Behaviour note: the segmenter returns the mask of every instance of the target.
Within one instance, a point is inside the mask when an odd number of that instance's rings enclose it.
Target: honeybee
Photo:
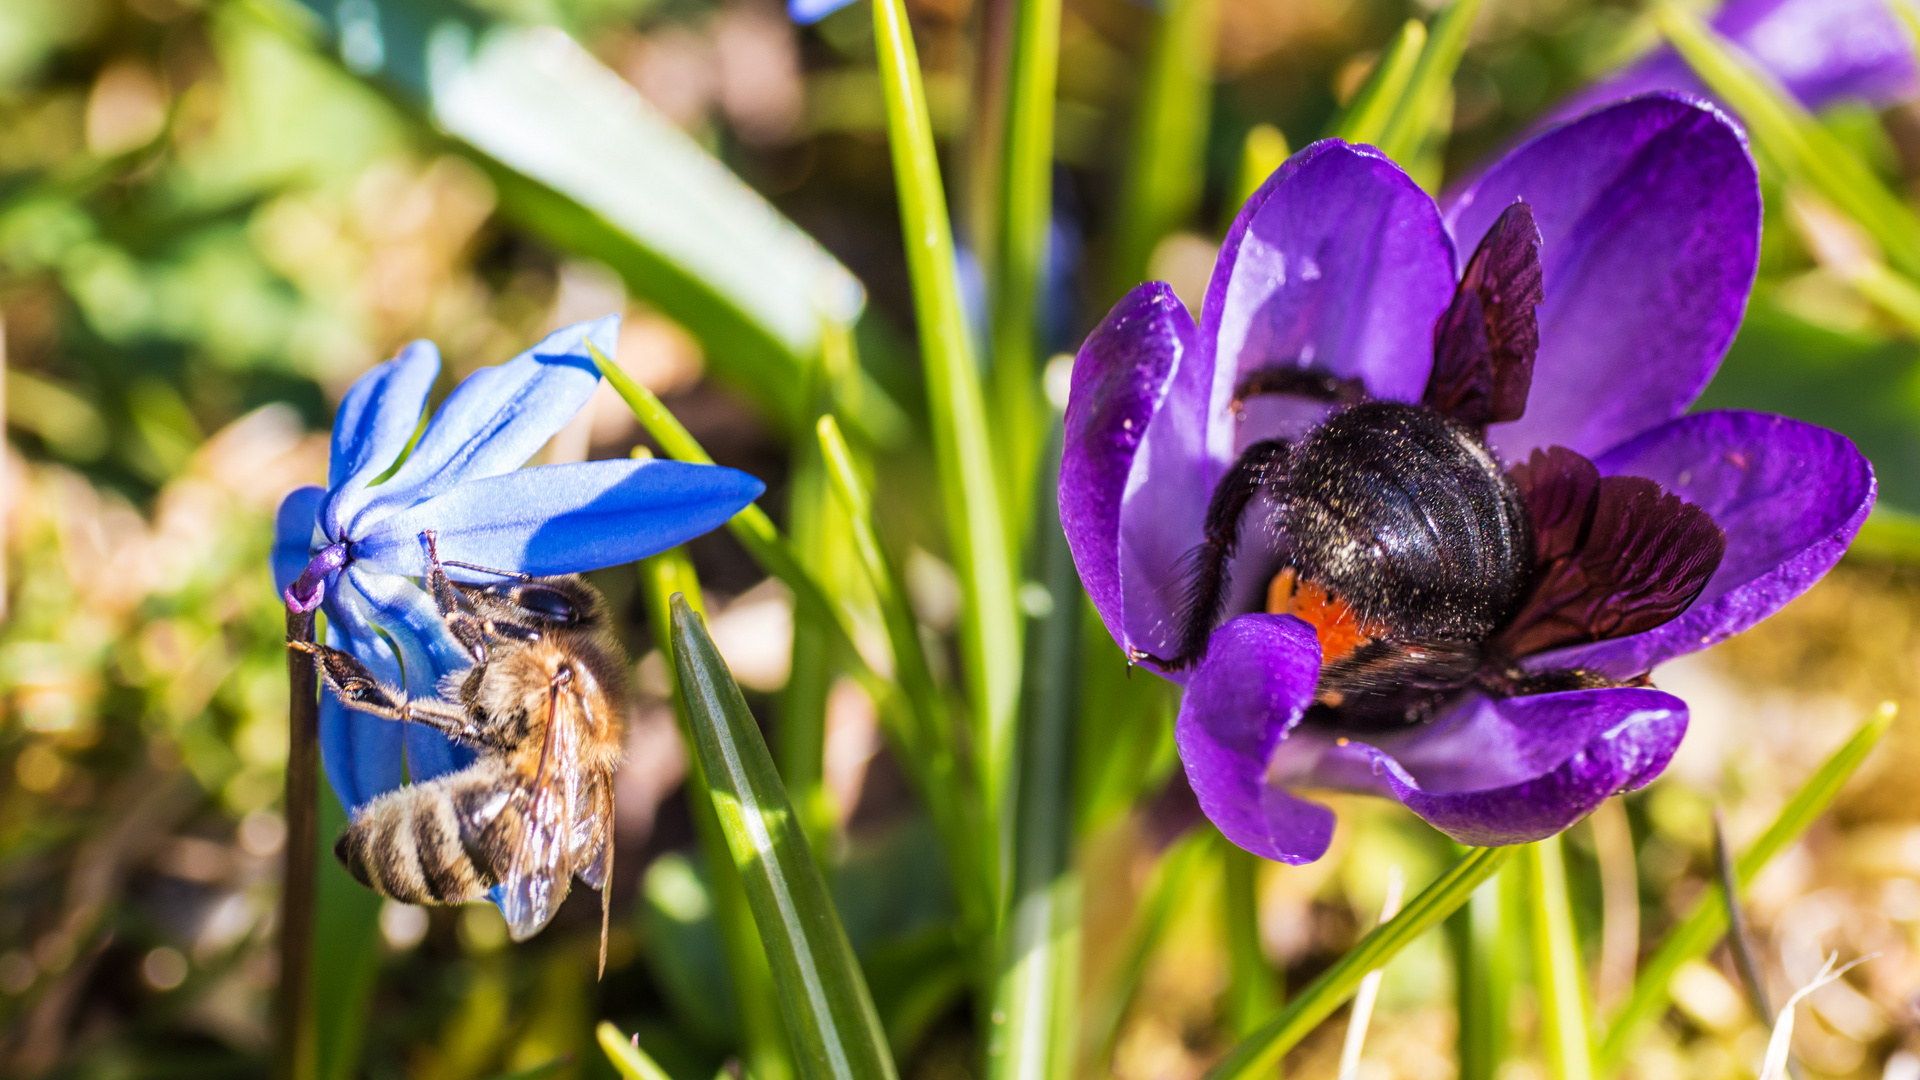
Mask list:
[[[430,565],[429,584],[445,626],[475,661],[469,670],[446,677],[439,698],[410,698],[403,689],[383,685],[351,654],[322,645],[290,640],[289,647],[311,653],[342,704],[383,718],[427,725],[479,752],[466,769],[386,793],[363,807],[335,844],[335,854],[354,878],[382,895],[408,903],[449,905],[490,898],[499,905],[514,941],[524,940],[544,928],[567,895],[574,875],[602,893],[600,968],[604,972],[613,858],[614,772],[620,760],[627,698],[625,656],[609,630],[602,597],[578,576],[535,578],[440,559],[432,532],[421,535]],[[455,584],[446,575],[446,565],[499,574],[508,580],[486,585]]]

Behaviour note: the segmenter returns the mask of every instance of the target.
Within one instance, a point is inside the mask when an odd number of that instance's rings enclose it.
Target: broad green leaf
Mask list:
[[[726,956],[739,1013],[744,1064],[754,1080],[812,1080],[811,1075],[795,1064],[796,1050],[781,1019],[783,1008],[773,968],[751,906],[749,887],[733,859],[723,822],[716,813],[706,759],[690,754],[686,786],[689,808],[708,868],[713,913]],[[684,548],[675,548],[641,561],[640,574],[646,591],[649,623],[655,641],[670,641],[679,612],[703,601],[698,579]],[[683,740],[690,746],[697,741],[699,721],[688,683],[677,667],[672,682],[672,697]]]
[[[1020,626],[1015,607],[1015,578],[975,360],[959,289],[947,203],[932,135],[925,91],[903,0],[874,0],[873,11],[875,39],[888,119],[888,136],[926,380],[932,436],[951,553],[962,584],[961,648],[973,717],[975,761],[989,837],[1003,836],[1000,824],[1009,797],[1020,680]]]
[[[1450,123],[1452,101],[1451,84],[1465,51],[1470,33],[1484,0],[1455,0],[1438,16],[1404,90],[1382,132],[1378,148],[1410,169],[1422,158],[1432,139]],[[1425,181],[1438,181],[1437,175]]]
[[[673,1080],[641,1047],[636,1040],[629,1040],[610,1022],[602,1021],[595,1029],[596,1040],[612,1065],[624,1080]]]
[[[1789,176],[1804,180],[1871,234],[1884,250],[1889,261],[1909,275],[1920,276],[1920,217],[1874,175],[1869,166],[1824,128],[1764,72],[1717,35],[1696,16],[1668,0],[1662,0],[1652,8],[1656,25],[1701,79],[1738,114],[1761,155]]]
[[[1584,976],[1573,924],[1559,835],[1523,847],[1521,854],[1529,899],[1528,922],[1531,935],[1535,985],[1540,1004],[1540,1039],[1552,1080],[1591,1080],[1594,1074]]]
[[[800,1075],[805,1080],[895,1080],[897,1075],[876,1010],[825,885],[756,722],[700,619],[681,595],[672,598],[672,648],[678,686],[686,704],[695,750],[707,782],[713,807],[744,888],[773,976]]]
[[[1331,128],[1329,135],[1353,143],[1375,145],[1382,139],[1422,57],[1427,38],[1427,27],[1417,19],[1409,19],[1379,58],[1366,82]]]
[[[1407,945],[1466,903],[1480,883],[1493,875],[1512,853],[1512,848],[1473,849],[1405,906],[1398,915],[1373,931],[1291,1001],[1261,1030],[1238,1045],[1206,1074],[1205,1080],[1247,1080],[1271,1074],[1285,1054],[1349,998],[1369,972],[1381,967]]]
[[[1664,1012],[1669,1000],[1669,985],[1676,971],[1686,962],[1703,955],[1727,932],[1726,908],[1716,883],[1697,899],[1691,912],[1674,928],[1638,974],[1631,997],[1614,1018],[1599,1051],[1596,1075],[1607,1076],[1617,1072],[1642,1025]],[[1844,785],[1886,733],[1896,714],[1889,702],[1820,766],[1783,808],[1773,822],[1736,863],[1739,885],[1746,887],[1770,861],[1803,833],[1828,807]]]
[[[1002,930],[987,1038],[988,1080],[1070,1080],[1074,1072],[1081,924],[1081,882],[1073,864],[1075,739],[1078,723],[1081,666],[1080,599],[1083,593],[1053,495],[1059,477],[1060,438],[1052,439],[1043,493],[1036,506],[1035,560],[1047,598],[1029,627],[1012,832],[1013,841],[1010,910]]]
[[[1199,204],[1205,172],[1204,152],[1209,130],[1219,0],[1167,0],[1161,11],[1136,111],[1121,191],[1107,299],[1111,302],[1145,279],[1154,249],[1167,234],[1185,224]]]
[[[566,250],[603,261],[619,273],[636,293],[690,330],[702,343],[711,368],[783,421],[803,429],[805,370],[820,347],[822,320],[851,323],[864,306],[864,290],[845,268],[583,48],[558,29],[485,24],[472,9],[448,0],[298,0],[328,28],[331,45],[348,69],[377,83],[461,145],[496,182],[504,214]],[[848,397],[872,402],[879,392],[865,386]]]

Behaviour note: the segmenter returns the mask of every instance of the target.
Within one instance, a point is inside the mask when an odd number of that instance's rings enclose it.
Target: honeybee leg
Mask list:
[[[1197,661],[1204,652],[1230,583],[1229,563],[1239,544],[1241,520],[1248,504],[1261,489],[1279,477],[1290,453],[1287,442],[1276,439],[1259,442],[1249,446],[1215,487],[1206,516],[1203,542],[1187,555],[1191,565],[1187,596],[1183,607],[1178,651],[1171,657],[1162,659],[1136,650],[1133,660],[1148,660],[1167,670],[1179,670]]]
[[[510,748],[498,736],[476,725],[464,709],[454,704],[433,699],[415,700],[403,690],[383,684],[352,654],[323,645],[295,640],[288,642],[288,647],[315,655],[322,673],[340,701],[350,708],[387,719],[421,724],[468,743],[502,749]]]
[[[1276,366],[1253,371],[1236,388],[1230,407],[1237,413],[1248,398],[1270,395],[1290,395],[1337,404],[1350,405],[1365,400],[1367,396],[1364,384],[1357,378],[1335,376],[1320,369],[1286,366]]]
[[[425,550],[429,568],[428,584],[443,622],[449,632],[477,664],[484,664],[488,658],[487,639],[483,622],[473,610],[473,606],[448,578],[437,550],[437,533],[431,530],[421,532],[420,541]]]

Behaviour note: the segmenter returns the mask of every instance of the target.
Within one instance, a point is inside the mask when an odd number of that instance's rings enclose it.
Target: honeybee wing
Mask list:
[[[545,926],[567,896],[572,876],[580,866],[578,859],[582,811],[598,805],[590,789],[599,785],[593,770],[583,767],[582,760],[588,715],[578,696],[556,685],[548,699],[545,733],[536,767],[516,791],[496,824],[497,836],[489,836],[499,883],[495,896],[514,941],[526,940]]]

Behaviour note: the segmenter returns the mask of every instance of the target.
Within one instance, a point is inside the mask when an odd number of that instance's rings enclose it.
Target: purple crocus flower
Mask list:
[[[601,379],[587,344],[612,357],[620,320],[609,317],[561,329],[512,361],[476,372],[460,383],[409,448],[440,366],[433,344],[417,341],[358,379],[339,406],[333,432],[328,488],[304,487],[288,495],[279,509],[272,560],[275,577],[291,610],[325,609],[328,643],[352,653],[383,681],[416,696],[434,696],[444,675],[470,667],[472,660],[445,629],[430,596],[416,581],[428,572],[420,534],[431,529],[451,575],[480,582],[500,579],[450,565],[453,561],[539,576],[576,573],[636,560],[703,534],[726,521],[765,489],[757,479],[733,469],[658,460],[614,460],[519,468],[586,404]],[[435,731],[346,709],[330,693],[322,696],[320,735],[323,760],[333,790],[350,813],[410,777],[415,783],[466,765],[472,754]]]
[[[1836,562],[1871,508],[1875,487],[1871,467],[1843,436],[1783,417],[1731,411],[1682,414],[1709,380],[1739,325],[1756,270],[1762,216],[1756,171],[1741,132],[1711,104],[1663,93],[1614,104],[1535,137],[1495,164],[1443,210],[1377,150],[1326,140],[1295,154],[1244,206],[1224,242],[1196,325],[1166,284],[1148,282],[1127,295],[1085,342],[1074,365],[1059,496],[1061,515],[1083,582],[1114,639],[1136,661],[1179,656],[1193,613],[1195,552],[1206,544],[1210,501],[1249,446],[1326,429],[1327,405],[1280,395],[1244,399],[1247,385],[1303,383],[1302,372],[1380,403],[1446,400],[1462,341],[1494,356],[1494,378],[1477,414],[1489,449],[1512,470],[1534,545],[1526,606],[1489,639],[1507,662],[1505,694],[1477,676],[1398,723],[1359,715],[1323,682],[1323,657],[1337,663],[1338,636],[1366,638],[1370,613],[1301,606],[1275,513],[1246,513],[1222,609],[1196,665],[1158,669],[1186,688],[1175,735],[1187,775],[1205,812],[1231,841],[1261,856],[1296,864],[1319,858],[1331,840],[1333,813],[1293,789],[1328,788],[1394,797],[1451,837],[1476,846],[1531,842],[1567,828],[1612,794],[1645,785],[1665,768],[1687,727],[1685,702],[1645,684],[1652,667],[1746,629],[1803,591]],[[1516,252],[1537,259],[1535,285],[1488,270]]]

